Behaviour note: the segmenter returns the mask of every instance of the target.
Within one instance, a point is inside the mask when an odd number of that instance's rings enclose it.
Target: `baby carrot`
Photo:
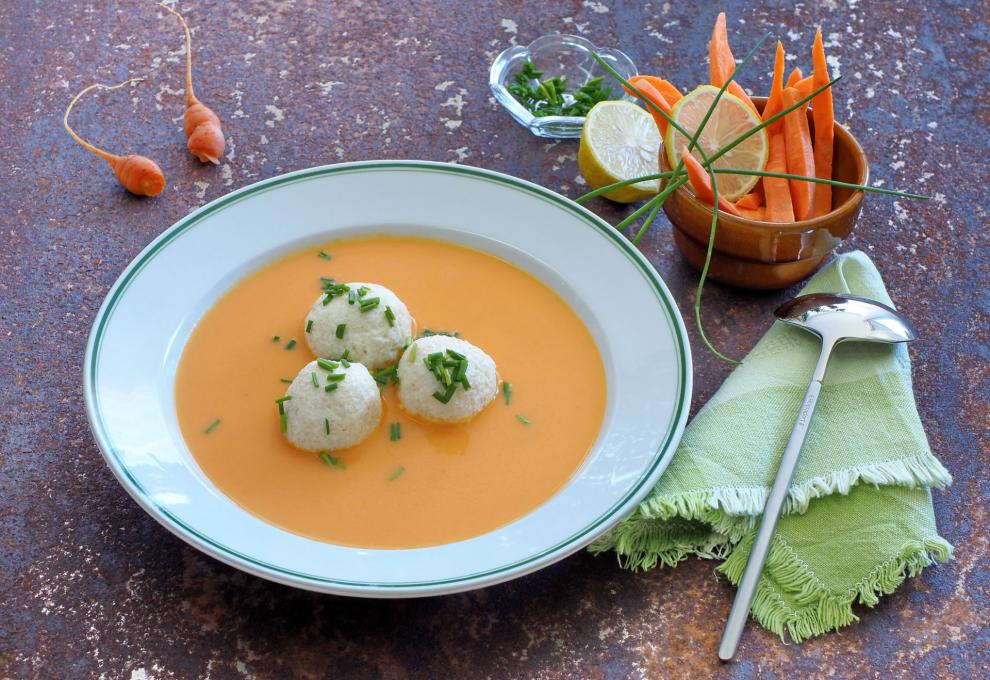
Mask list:
[[[637,79],[641,79],[649,82],[664,98],[672,108],[684,95],[670,82],[657,76],[644,75],[640,75],[631,80],[632,83]]]
[[[794,215],[788,179],[764,177],[764,185],[766,208],[766,220],[773,222],[794,222]],[[786,147],[783,132],[774,132],[769,139],[769,156],[766,170],[770,172],[787,173]]]
[[[640,76],[635,76],[628,81],[636,87],[643,96],[651,101],[668,115],[671,115],[672,110],[670,105],[665,98],[651,83],[646,77]],[[661,115],[652,109],[648,107],[649,111],[653,117],[662,137],[665,134],[668,126],[668,121]],[[631,95],[637,96],[635,92],[630,92]]]
[[[682,155],[689,179],[696,197],[700,200],[710,205],[714,205],[714,193],[708,172],[695,157],[689,153],[685,145],[682,149]],[[733,204],[719,196],[718,209],[733,215],[742,216]]]
[[[108,162],[121,185],[128,191],[136,195],[147,196],[156,196],[164,190],[166,182],[160,167],[151,159],[140,155],[118,156],[96,147],[79,136],[69,125],[68,118],[73,107],[83,95],[93,89],[114,90],[133,82],[143,80],[139,78],[133,78],[115,85],[93,84],[83,89],[70,102],[63,116],[63,125],[72,138],[83,147]]]
[[[769,96],[762,115],[762,120],[765,121],[778,113],[782,110],[783,76],[785,64],[785,53],[781,42],[778,40],[775,60],[772,84]],[[771,134],[779,131],[782,125],[782,121],[778,120],[771,124],[767,129],[768,133]]]
[[[815,129],[814,154],[815,176],[822,179],[832,179],[834,131],[834,116],[832,92],[830,87],[812,99],[812,115]],[[812,55],[814,67],[813,76],[813,89],[818,89],[830,80],[823,44],[821,31],[819,28],[814,41]],[[831,211],[832,198],[831,185],[818,183],[815,188],[812,214],[816,216],[825,214]]]
[[[717,17],[709,46],[710,76],[711,84],[717,87],[722,87],[736,68],[736,63],[728,43],[725,12],[721,12]],[[727,87],[727,91],[741,100],[755,111],[755,107],[748,95],[734,78]]]
[[[220,121],[217,115],[194,95],[192,81],[192,61],[191,32],[183,16],[177,11],[162,2],[158,4],[179,19],[185,33],[186,49],[186,109],[184,117],[184,132],[187,137],[187,148],[199,161],[218,164],[225,150],[225,141]]]
[[[814,176],[814,159],[807,115],[801,107],[784,116],[784,133],[787,162],[787,173],[806,176]],[[811,216],[815,185],[810,181],[788,179],[796,221],[804,220]],[[802,98],[795,88],[789,87],[784,89],[783,98],[784,109],[793,106]]]

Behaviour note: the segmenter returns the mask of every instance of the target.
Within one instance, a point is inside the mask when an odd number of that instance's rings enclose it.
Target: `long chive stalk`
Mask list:
[[[604,193],[623,187],[640,182],[667,178],[674,175],[673,171],[668,171],[639,177],[627,180],[623,180],[589,192],[575,199],[576,203],[583,203]]]

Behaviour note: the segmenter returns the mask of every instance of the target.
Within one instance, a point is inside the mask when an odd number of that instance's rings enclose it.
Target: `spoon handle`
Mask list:
[[[775,480],[767,499],[760,524],[724,630],[718,653],[720,659],[727,661],[733,657],[745,626],[750,608],[779,516],[784,505],[817,402],[829,356],[833,346],[833,342],[824,342],[817,366],[801,407],[795,424],[781,459]]]

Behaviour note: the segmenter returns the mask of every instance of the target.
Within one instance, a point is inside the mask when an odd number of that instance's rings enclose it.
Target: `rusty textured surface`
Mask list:
[[[581,554],[518,581],[468,594],[415,601],[359,601],[300,592],[242,574],[192,550],[155,523],[129,499],[103,463],[86,425],[79,382],[86,335],[106,290],[139,249],[176,219],[232,189],[278,173],[327,162],[375,158],[418,158],[462,162],[515,174],[573,196],[580,192],[573,142],[550,143],[532,138],[492,104],[486,85],[489,62],[504,47],[560,28],[628,51],[637,63],[687,86],[705,79],[705,41],[715,12],[683,3],[527,2],[417,3],[374,1],[184,1],[198,44],[197,93],[220,113],[228,131],[229,154],[220,168],[202,166],[186,154],[180,128],[180,33],[151,2],[11,1],[0,4],[0,216],[0,517],[0,678],[389,677],[647,678],[693,674],[736,678],[799,675],[977,677],[990,674],[987,467],[990,462],[990,263],[984,190],[988,177],[988,6],[984,2],[858,2],[727,4],[737,54],[769,28],[807,63],[813,27],[821,22],[844,79],[837,91],[839,113],[872,157],[872,176],[888,186],[916,188],[935,196],[925,203],[869,197],[850,246],[869,251],[922,338],[912,347],[918,404],[934,448],[957,479],[951,491],[934,495],[941,532],[957,547],[957,559],[903,586],[852,627],[796,647],[751,627],[736,664],[719,667],[714,650],[733,590],[702,561],[634,576],[610,560]],[[74,91],[94,80],[113,81],[144,74],[151,80],[116,96],[89,97],[77,110],[77,127],[97,143],[154,156],[166,171],[170,186],[157,200],[136,200],[118,189],[103,163],[70,143],[60,126],[61,111]],[[711,285],[705,293],[710,335],[729,353],[740,356],[760,337],[771,311],[788,293],[756,294]],[[643,247],[688,315],[697,277],[677,255],[662,218]],[[692,328],[697,410],[730,370],[701,348]],[[769,50],[744,82],[766,90]],[[623,210],[599,202],[592,207],[613,221]]]

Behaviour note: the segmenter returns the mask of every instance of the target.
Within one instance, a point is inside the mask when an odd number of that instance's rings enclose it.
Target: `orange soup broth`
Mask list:
[[[492,531],[532,511],[562,488],[582,463],[598,435],[604,414],[607,388],[602,362],[595,342],[581,320],[555,292],[521,269],[488,254],[437,240],[382,236],[336,241],[286,257],[247,277],[221,298],[197,324],[183,352],[176,380],[176,408],[184,439],[204,472],[222,492],[252,514],[287,531],[330,543],[367,548],[410,548],[450,543]],[[400,408],[396,386],[383,389],[384,412],[378,429],[360,445],[333,453],[347,468],[328,467],[317,454],[295,449],[280,432],[275,399],[283,395],[290,379],[313,358],[306,342],[302,319],[319,294],[319,276],[346,281],[373,281],[394,290],[407,305],[419,328],[455,331],[494,357],[501,379],[511,383],[511,401],[507,406],[502,393],[476,418],[465,424],[443,425],[420,422]],[[390,423],[401,423],[401,439],[390,442]],[[320,250],[330,254],[330,261],[318,256]],[[221,424],[204,432],[218,418]]]

